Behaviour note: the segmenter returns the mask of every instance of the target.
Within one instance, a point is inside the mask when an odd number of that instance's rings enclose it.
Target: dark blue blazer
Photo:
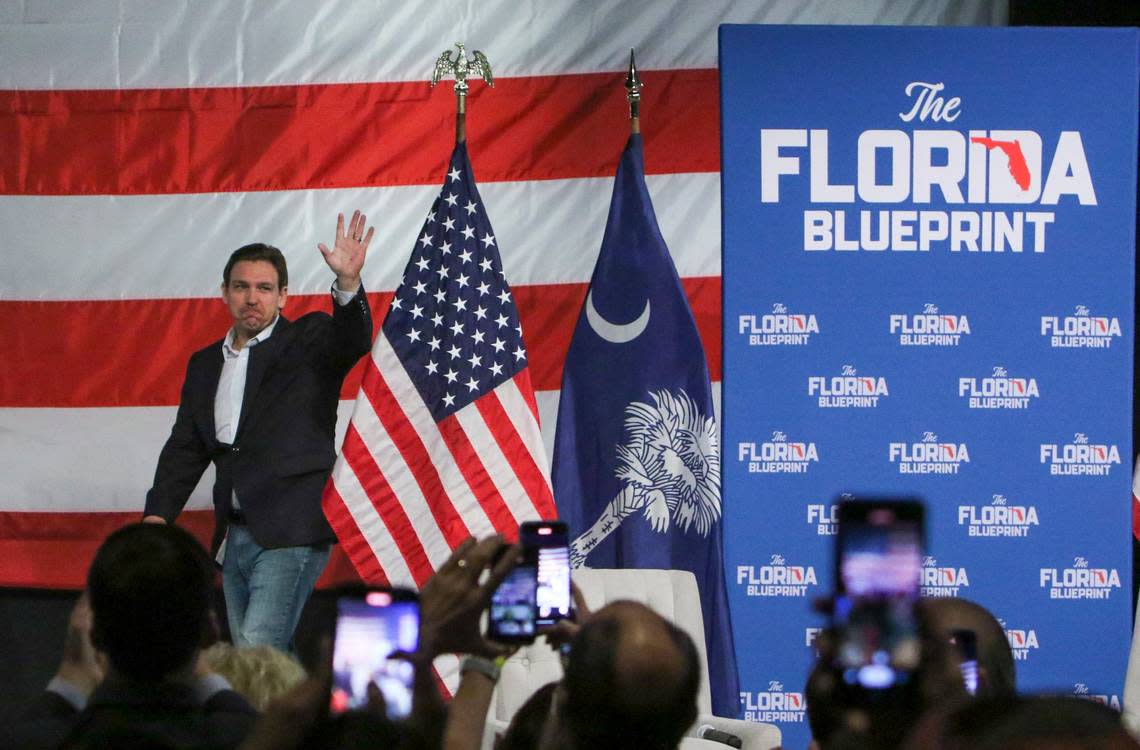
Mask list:
[[[237,747],[252,729],[259,715],[244,698],[232,690],[221,690],[201,704],[190,688],[166,683],[133,684],[104,682],[93,693],[86,708],[81,713],[56,693],[46,691],[27,703],[0,731],[0,748],[19,750],[47,750],[51,748],[170,748],[189,750],[224,750]]]
[[[217,470],[213,494],[216,523],[211,552],[215,552],[224,536],[235,489],[253,538],[264,548],[320,544],[336,540],[321,510],[320,497],[335,458],[334,437],[339,393],[346,373],[371,348],[372,320],[363,287],[347,305],[333,305],[333,314],[313,312],[291,322],[280,316],[271,337],[250,349],[246,385],[237,432],[231,445],[216,440],[214,402],[223,362],[222,339],[200,350],[190,357],[174,427],[159,457],[153,485],[147,495],[144,515],[158,515],[173,523],[211,461]]]

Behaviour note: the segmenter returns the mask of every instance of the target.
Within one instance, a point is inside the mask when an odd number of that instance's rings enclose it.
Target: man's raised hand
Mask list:
[[[318,247],[329,267],[337,275],[337,289],[346,292],[354,292],[360,287],[360,272],[365,260],[367,250],[373,236],[374,228],[368,227],[366,232],[366,216],[358,210],[353,213],[346,230],[343,213],[338,215],[335,241],[333,248],[329,249],[325,244],[319,242]]]

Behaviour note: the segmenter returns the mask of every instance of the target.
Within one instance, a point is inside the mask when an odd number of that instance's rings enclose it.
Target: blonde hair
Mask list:
[[[252,647],[238,648],[229,643],[218,642],[204,652],[205,660],[211,669],[228,680],[235,691],[245,697],[257,711],[264,711],[268,703],[285,692],[305,678],[306,672],[295,658],[275,648],[265,645]]]

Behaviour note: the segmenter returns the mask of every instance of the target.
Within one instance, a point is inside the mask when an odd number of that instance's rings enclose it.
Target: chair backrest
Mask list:
[[[592,612],[616,600],[634,600],[645,604],[687,632],[693,639],[701,659],[702,671],[697,707],[701,714],[711,714],[711,707],[702,611],[695,576],[687,571],[644,569],[582,569],[574,569],[573,576]],[[492,716],[497,721],[508,722],[521,705],[538,689],[549,682],[561,679],[562,671],[558,655],[541,640],[521,649],[505,663],[492,705]]]

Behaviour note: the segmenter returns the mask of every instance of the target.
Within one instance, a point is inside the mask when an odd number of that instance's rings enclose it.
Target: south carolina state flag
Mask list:
[[[641,136],[631,135],[618,169],[602,247],[572,339],[564,369],[552,468],[555,502],[571,533],[573,564],[595,568],[652,568],[688,570],[696,575],[702,599],[714,714],[736,718],[739,711],[738,683],[723,573],[719,436],[713,410],[708,370],[694,318],[656,220],[645,182]]]

